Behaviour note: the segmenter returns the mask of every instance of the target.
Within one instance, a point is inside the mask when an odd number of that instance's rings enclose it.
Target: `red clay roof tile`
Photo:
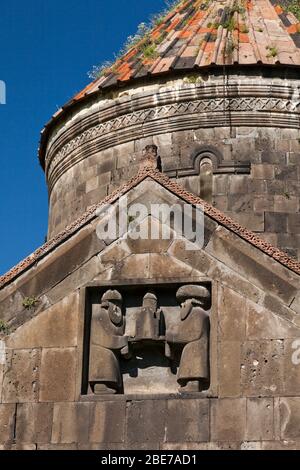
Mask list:
[[[164,73],[173,73],[173,69],[186,71],[213,65],[219,66],[236,64],[247,65],[279,65],[300,66],[300,27],[299,22],[293,14],[285,12],[279,4],[278,0],[226,0],[222,1],[214,0],[187,0],[168,13],[160,25],[153,28],[153,32],[138,44],[134,46],[109,69],[105,70],[103,74],[72,99],[76,102],[82,99],[88,94],[113,86],[124,84],[140,76],[139,71],[143,68],[143,76],[153,76]],[[145,45],[152,45],[153,56],[148,54],[145,61]],[[40,154],[41,163],[43,164],[43,145],[41,145]],[[59,117],[63,112],[63,108],[55,116]],[[168,60],[171,56],[173,60]]]

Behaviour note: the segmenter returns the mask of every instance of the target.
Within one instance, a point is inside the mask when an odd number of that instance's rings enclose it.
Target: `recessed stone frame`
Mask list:
[[[210,145],[203,145],[195,144],[190,157],[190,164],[183,168],[176,170],[164,170],[163,172],[170,177],[181,177],[199,175],[201,163],[203,159],[207,159],[211,160],[213,169],[213,174],[246,174],[250,175],[251,171],[251,162],[242,162],[230,160],[224,161],[223,155],[218,148]]]
[[[78,338],[78,345],[77,394],[77,400],[84,401],[94,401],[142,399],[148,399],[169,397],[180,398],[182,397],[187,398],[216,397],[218,392],[217,378],[218,372],[217,342],[218,306],[218,301],[217,284],[213,284],[210,279],[203,277],[191,278],[184,279],[141,279],[134,281],[94,282],[80,289],[80,316]],[[97,290],[100,295],[110,289],[115,289],[123,293],[127,291],[134,292],[141,289],[145,291],[159,289],[166,291],[170,288],[174,293],[178,287],[189,284],[196,284],[208,286],[211,292],[210,327],[209,350],[210,376],[210,384],[209,389],[201,392],[192,392],[180,393],[176,390],[170,392],[165,390],[146,393],[129,393],[97,395],[89,393],[88,375],[89,341],[89,328],[91,316],[91,301]]]

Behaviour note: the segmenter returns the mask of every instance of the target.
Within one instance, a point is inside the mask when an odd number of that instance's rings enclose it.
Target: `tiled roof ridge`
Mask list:
[[[284,252],[262,239],[253,232],[244,227],[204,200],[188,191],[182,186],[164,174],[148,165],[143,165],[136,175],[123,185],[118,188],[100,202],[90,207],[83,215],[48,242],[47,242],[5,274],[0,277],[0,289],[1,289],[19,275],[31,267],[38,261],[48,254],[85,225],[96,217],[98,209],[104,205],[112,203],[132,189],[145,179],[149,177],[160,184],[174,194],[189,203],[195,205],[201,205],[204,209],[204,213],[221,225],[240,236],[240,237],[295,273],[300,275],[300,262],[291,258]]]

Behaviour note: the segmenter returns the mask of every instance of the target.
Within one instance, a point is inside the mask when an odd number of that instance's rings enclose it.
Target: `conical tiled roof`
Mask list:
[[[263,64],[268,65],[279,64],[293,66],[300,66],[300,21],[291,13],[283,9],[282,4],[289,4],[288,0],[281,2],[277,0],[187,0],[178,4],[148,35],[133,47],[100,77],[75,98],[79,99],[83,95],[108,86],[138,78],[165,73],[175,70],[189,70],[216,65],[232,65],[236,64],[247,65]]]
[[[145,37],[135,44],[110,67],[106,69],[91,83],[54,114],[42,132],[39,154],[41,165],[44,166],[45,146],[50,128],[70,107],[94,93],[118,85],[130,83],[140,78],[153,77],[181,72],[191,72],[215,66],[220,67],[236,65],[243,66],[251,66],[262,65],[267,66],[300,67],[300,21],[286,7],[290,4],[295,4],[296,0],[216,0],[183,0],[170,10]]]

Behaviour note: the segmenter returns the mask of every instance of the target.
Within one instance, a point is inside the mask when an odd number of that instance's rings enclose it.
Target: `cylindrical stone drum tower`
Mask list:
[[[155,144],[158,148],[163,172],[180,181],[186,188],[207,200],[239,222],[296,258],[300,258],[300,32],[299,20],[285,8],[278,6],[276,0],[238,0],[234,1],[188,0],[180,2],[143,37],[109,68],[102,71],[95,81],[57,112],[43,131],[40,149],[40,162],[45,169],[49,192],[49,238],[53,237],[82,214],[88,207],[102,199],[136,173],[143,150],[147,144]]]

